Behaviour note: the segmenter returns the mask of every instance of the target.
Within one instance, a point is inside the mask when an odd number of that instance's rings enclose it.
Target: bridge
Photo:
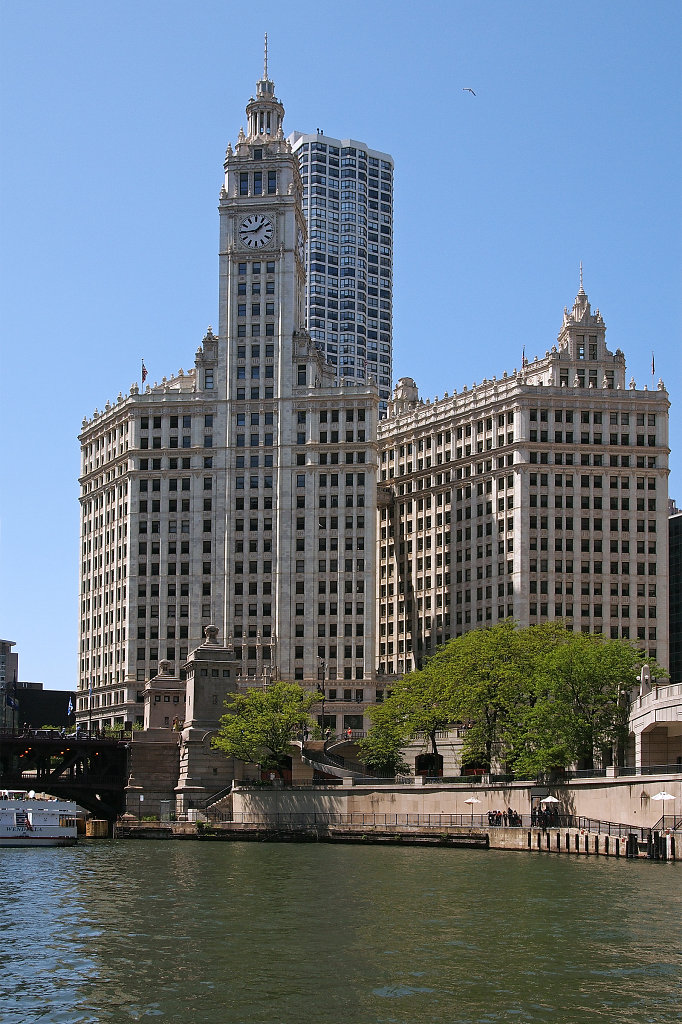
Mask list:
[[[95,738],[86,733],[63,737],[55,730],[44,730],[31,734],[0,732],[0,790],[31,790],[74,801],[97,818],[112,821],[125,810],[125,788],[129,775],[129,742],[114,738]]]

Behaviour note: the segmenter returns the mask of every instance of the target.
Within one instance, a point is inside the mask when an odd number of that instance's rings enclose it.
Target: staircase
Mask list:
[[[306,764],[321,772],[339,778],[353,779],[366,776],[366,772],[358,765],[352,769],[347,766],[344,760],[326,752],[324,741],[311,741],[301,747],[301,760]]]

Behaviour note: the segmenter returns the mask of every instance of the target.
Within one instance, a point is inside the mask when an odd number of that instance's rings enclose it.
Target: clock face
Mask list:
[[[298,254],[300,262],[303,264],[304,260],[305,251],[303,231],[299,228],[298,230],[297,243]]]
[[[267,217],[262,214],[252,214],[241,223],[239,230],[239,235],[243,244],[251,248],[256,249],[262,248],[272,239],[274,231],[273,224]]]

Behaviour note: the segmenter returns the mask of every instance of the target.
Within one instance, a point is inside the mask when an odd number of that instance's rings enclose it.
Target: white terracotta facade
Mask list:
[[[184,680],[185,667],[214,624],[209,650],[223,649],[216,671],[228,691],[283,678],[325,691],[325,721],[335,732],[366,729],[365,708],[383,697],[392,677],[419,666],[436,646],[464,632],[512,617],[522,625],[562,618],[577,628],[635,640],[666,666],[668,654],[668,397],[662,381],[649,391],[626,379],[625,355],[607,348],[604,320],[581,288],[551,350],[514,371],[436,400],[423,400],[409,377],[399,381],[380,421],[383,370],[343,375],[306,328],[312,317],[304,264],[311,261],[311,180],[304,186],[298,166],[306,136],[284,137],[282,107],[266,71],[247,107],[247,127],[227,149],[220,197],[219,321],[217,334],[209,327],[190,367],[141,390],[136,384],[82,423],[80,626],[78,720],[98,726],[143,721],[146,683],[155,678]],[[366,281],[369,299],[371,269],[355,264],[356,303]],[[205,693],[193,692],[202,726],[206,725]],[[162,699],[154,712],[155,728],[166,728]],[[186,700],[171,703],[170,722]],[[187,728],[197,716],[186,710]]]

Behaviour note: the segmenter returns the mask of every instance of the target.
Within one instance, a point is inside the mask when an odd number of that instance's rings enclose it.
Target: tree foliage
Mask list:
[[[219,731],[212,740],[212,746],[225,754],[248,763],[259,764],[263,770],[275,770],[279,772],[288,762],[292,737],[305,726],[314,724],[309,714],[310,708],[319,701],[319,695],[305,690],[296,683],[276,682],[264,689],[250,689],[245,693],[230,697],[225,701],[226,713],[221,717]]]
[[[467,727],[462,752],[462,764],[489,768],[496,764],[515,774],[534,774],[578,763],[591,768],[595,755],[614,749],[622,751],[627,736],[628,696],[646,656],[627,641],[611,640],[599,635],[570,632],[563,623],[553,622],[520,629],[510,620],[488,629],[471,631],[441,647],[425,667],[398,680],[389,699],[371,712],[373,726],[360,751],[371,754],[378,745],[386,763],[419,732],[429,737],[433,754],[437,754],[436,732],[458,721]],[[652,664],[652,675],[666,675],[659,666]]]
[[[410,774],[410,768],[404,759],[401,750],[403,743],[403,733],[402,722],[392,716],[392,708],[382,704],[370,709],[373,726],[366,736],[359,742],[360,756],[367,769],[379,775],[387,775]]]

